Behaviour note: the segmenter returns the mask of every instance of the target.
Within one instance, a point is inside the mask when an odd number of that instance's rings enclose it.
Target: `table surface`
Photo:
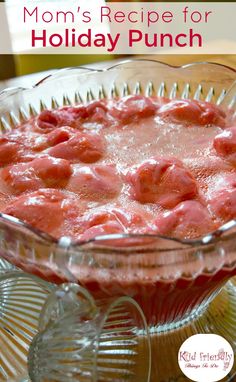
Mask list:
[[[236,70],[236,55],[154,55],[150,56],[135,56],[135,58],[145,58],[154,59],[173,65],[184,65],[189,63],[196,62],[206,61],[218,63],[235,68]],[[13,87],[21,86],[25,87],[29,87],[33,85],[51,73],[53,73],[53,70],[48,71],[35,73],[20,77],[18,77],[0,82],[0,91],[6,88]],[[121,62],[123,60],[111,60],[104,62],[89,64],[89,67],[98,68],[105,68],[113,65],[113,64]]]

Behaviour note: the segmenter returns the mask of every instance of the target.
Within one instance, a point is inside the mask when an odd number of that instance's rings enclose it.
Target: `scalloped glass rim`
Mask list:
[[[23,228],[26,233],[33,234],[37,238],[44,241],[49,244],[54,244],[61,248],[73,248],[78,247],[82,248],[88,244],[104,243],[113,240],[113,241],[130,238],[143,238],[160,239],[175,243],[181,246],[175,249],[183,249],[189,246],[198,247],[216,243],[224,238],[225,241],[228,237],[231,240],[236,239],[236,232],[232,232],[232,230],[236,225],[236,220],[232,220],[222,226],[216,231],[197,239],[190,240],[186,239],[180,239],[166,236],[151,234],[139,235],[141,234],[114,234],[95,237],[87,241],[72,241],[68,238],[63,238],[57,239],[50,235],[12,216],[0,213],[0,220],[2,223],[14,225],[16,229],[19,228]],[[164,68],[171,68],[177,71],[181,69],[184,70],[198,67],[199,68],[208,66],[212,68],[222,68],[232,74],[236,75],[236,69],[222,64],[211,62],[196,62],[180,66],[171,65],[157,60],[137,58],[125,60],[106,68],[72,67],[59,69],[43,78],[31,87],[26,88],[22,87],[14,87],[5,89],[0,92],[0,104],[2,99],[5,99],[9,96],[13,96],[17,94],[28,90],[37,88],[46,83],[59,79],[70,76],[73,71],[75,71],[77,76],[81,76],[84,74],[90,74],[103,73],[118,69],[124,69],[125,66],[131,64],[149,63],[160,66]],[[220,104],[223,100],[227,92],[223,89],[217,103]],[[166,251],[173,250],[173,246],[172,248],[166,248]],[[232,81],[232,85],[236,80],[236,76]],[[31,114],[35,115],[35,110],[33,110]],[[234,102],[232,106],[236,106]]]
[[[216,66],[227,69],[228,70],[234,73],[236,73],[236,69],[233,68],[229,66],[218,63],[210,62],[206,61],[198,62],[194,62],[189,64],[181,65],[174,65],[168,64],[158,60],[150,59],[143,59],[141,58],[139,59],[135,58],[137,59],[132,59],[124,60],[107,68],[101,68],[103,69],[97,68],[98,69],[92,68],[90,68],[86,66],[80,67],[81,66],[74,67],[70,67],[64,68],[57,70],[51,74],[50,74],[43,78],[34,85],[32,87],[36,87],[40,85],[47,80],[53,79],[56,76],[67,72],[71,70],[81,70],[81,74],[89,72],[102,72],[112,70],[124,65],[125,64],[137,62],[149,62],[156,63],[162,65],[166,67],[177,69],[183,69],[195,66],[202,65],[210,65]],[[1,96],[1,91],[0,94]]]

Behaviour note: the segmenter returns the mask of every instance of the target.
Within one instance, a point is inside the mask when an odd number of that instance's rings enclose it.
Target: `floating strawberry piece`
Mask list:
[[[144,118],[152,116],[156,113],[157,107],[154,101],[150,98],[145,97],[140,95],[130,96],[125,97],[113,104],[111,106],[109,113],[112,117],[118,120],[124,124],[127,124],[136,120],[140,118]]]
[[[73,174],[68,185],[68,190],[72,191],[84,197],[93,199],[105,199],[115,197],[120,192],[121,186],[121,180],[117,171],[115,165],[98,164],[91,166],[85,166],[75,167]]]
[[[167,103],[161,106],[158,111],[158,115],[162,118],[172,121],[177,122],[183,122],[192,125],[197,125],[205,126],[214,124],[223,127],[225,126],[225,120],[226,116],[224,112],[220,108],[215,105],[211,104],[207,102],[203,102],[194,100],[172,100]]]
[[[118,233],[147,233],[147,226],[145,221],[143,217],[137,213],[126,210],[119,208],[113,208],[111,209],[104,209],[92,211],[84,216],[81,221],[82,221],[82,225],[83,233],[81,236],[81,240],[87,240],[99,236]]]
[[[42,180],[35,174],[35,170],[32,166],[32,162],[28,163],[21,163],[11,166],[4,168],[1,173],[1,177],[6,185],[11,188],[13,193],[17,194],[28,191],[33,191],[43,187],[44,185]]]
[[[72,170],[69,161],[62,159],[47,157],[43,158],[38,158],[33,161],[32,164],[33,167],[37,176],[44,181],[45,185],[49,187],[63,187],[70,177],[72,173]]]
[[[33,132],[29,132],[13,130],[12,132],[5,134],[0,139],[0,166],[3,166],[21,161],[22,162],[26,162],[31,160],[35,157],[35,152],[39,152],[42,151],[48,147],[47,141],[43,135],[37,134]]]
[[[61,121],[67,122],[66,124],[75,128],[81,128],[84,122],[102,123],[107,124],[108,120],[107,119],[107,110],[106,101],[102,100],[97,101],[93,101],[86,105],[79,105],[75,107],[67,107],[59,109],[59,113]]]
[[[33,133],[29,133],[18,131],[13,131],[3,135],[0,139],[0,166],[3,166],[21,161],[24,162],[28,161],[32,159],[34,155],[34,151],[42,150],[45,146],[45,143],[41,143],[37,142],[38,135]]]
[[[54,146],[67,141],[74,135],[74,130],[71,128],[67,126],[62,126],[64,127],[60,127],[50,132],[47,136],[47,141],[50,146]]]
[[[30,162],[26,163],[21,163],[11,166],[7,167],[2,170],[1,176],[5,183],[12,188],[15,193],[21,193],[27,191],[32,191],[46,186],[49,187],[64,187],[72,172],[69,162],[65,160],[47,157],[43,158],[37,158]]]
[[[58,190],[50,189],[43,189],[21,196],[7,206],[3,211],[3,213],[11,215],[31,225],[36,228],[48,233],[57,235],[56,233],[62,224],[63,225],[67,214],[71,206],[64,202],[71,197],[66,193]]]
[[[226,129],[215,137],[213,144],[214,147],[218,155],[223,157],[228,160],[236,164],[236,126]]]
[[[175,159],[153,158],[142,163],[129,171],[126,177],[130,185],[130,192],[132,197],[142,203],[157,203],[164,207],[169,208],[173,207],[180,202],[187,199],[196,197],[198,191],[196,182],[188,169],[186,169],[180,161]]]
[[[74,137],[70,138],[67,142],[63,142],[55,146],[49,150],[49,154],[54,157],[65,159],[73,161],[80,161],[86,163],[92,163],[98,161],[104,155],[105,151],[105,145],[103,140],[100,136],[96,134],[92,134],[82,133],[78,132]]]
[[[58,114],[56,111],[46,110],[40,113],[37,119],[37,125],[38,127],[46,132],[50,131],[58,126],[60,121]]]
[[[84,123],[87,119],[90,122],[106,123],[107,121],[106,112],[107,114],[107,107],[104,101],[94,101],[86,105],[79,105],[75,107],[69,106],[63,107],[56,110],[45,110],[41,112],[37,118],[36,129],[38,128],[44,133],[48,133],[56,128],[64,126],[68,126],[74,128],[81,128],[82,123]]]
[[[89,122],[101,124],[106,125],[110,124],[109,123],[108,112],[108,108],[104,101],[94,101],[87,105],[87,110]]]
[[[77,112],[75,115],[74,110],[76,108],[69,107],[65,107],[55,110],[45,110],[40,113],[36,120],[36,130],[39,129],[41,133],[49,133],[54,130],[60,127],[67,126],[73,127],[75,124],[76,119],[77,119],[79,114],[83,115],[85,112],[87,116],[86,108],[82,105],[81,106],[77,108]]]
[[[200,236],[205,233],[210,232],[214,230],[215,226],[211,217],[206,207],[200,203],[196,201],[186,201],[177,205],[173,210],[161,214],[154,222],[157,228],[158,233],[168,236],[183,238],[187,236],[195,238]]]
[[[234,174],[224,179],[225,180],[220,183],[221,187],[215,190],[211,195],[209,203],[210,208],[213,213],[223,221],[227,221],[231,219],[236,219],[236,180]]]
[[[0,140],[0,166],[3,166],[13,162],[17,161],[20,155],[19,154],[19,144],[13,141],[13,142],[7,137],[1,137]]]
[[[92,212],[84,216],[82,223],[83,231],[82,235],[80,237],[81,240],[88,240],[96,237],[97,236],[101,236],[109,234],[121,233],[125,233],[125,228],[117,218],[115,214],[112,213],[105,210],[106,211],[100,211],[92,213]]]

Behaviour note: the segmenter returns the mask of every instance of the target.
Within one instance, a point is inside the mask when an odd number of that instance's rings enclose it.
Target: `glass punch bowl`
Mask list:
[[[78,284],[84,288],[93,296],[95,303],[125,296],[134,299],[144,314],[147,323],[151,341],[151,382],[161,382],[188,381],[178,367],[177,357],[179,346],[190,336],[197,333],[215,333],[225,337],[236,352],[236,283],[234,277],[236,273],[236,225],[233,220],[211,235],[195,240],[180,240],[157,236],[143,237],[128,235],[109,235],[105,237],[98,237],[85,243],[72,242],[67,238],[56,240],[48,235],[33,228],[10,216],[0,215],[0,250],[2,261],[2,279],[0,286],[2,291],[0,341],[16,355],[12,358],[6,355],[5,348],[1,345],[0,368],[1,380],[23,380],[23,376],[27,377],[26,363],[29,346],[38,329],[38,321],[43,304],[56,285],[68,283]],[[83,68],[73,68],[59,71],[43,80],[31,89],[9,89],[0,94],[0,126],[3,133],[17,127],[18,124],[45,109],[51,109],[66,105],[72,105],[97,99],[119,97],[131,94],[158,95],[172,98],[195,99],[204,100],[221,105],[234,111],[236,94],[233,85],[236,79],[236,70],[217,64],[205,63],[193,64],[182,67],[174,67],[152,60],[130,60],[105,70],[94,70]],[[141,347],[145,346],[146,332],[143,328],[143,321],[136,318],[136,336]],[[236,377],[236,365],[224,381],[233,381]],[[129,380],[128,376],[117,379],[113,376],[112,380],[122,381]],[[18,281],[13,281],[12,274],[21,274]],[[143,356],[139,362],[148,362],[143,349]],[[64,380],[53,377],[50,381]],[[43,346],[43,341],[39,342]]]

